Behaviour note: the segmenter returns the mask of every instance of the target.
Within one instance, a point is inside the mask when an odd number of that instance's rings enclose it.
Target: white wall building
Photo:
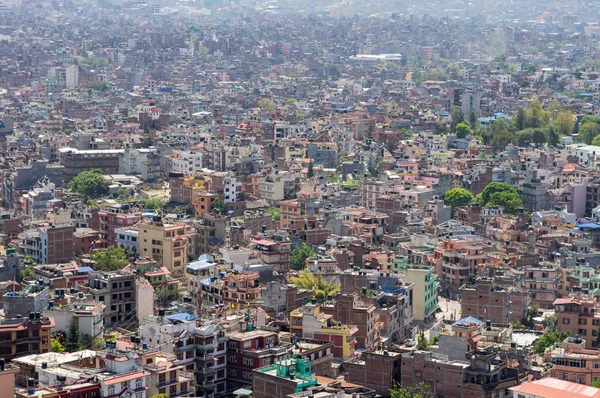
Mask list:
[[[202,170],[202,153],[193,151],[181,151],[178,153],[174,153],[170,160],[170,170],[168,171],[183,173],[187,175],[192,175]]]

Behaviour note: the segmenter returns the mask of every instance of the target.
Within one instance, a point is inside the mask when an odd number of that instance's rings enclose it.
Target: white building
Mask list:
[[[152,315],[146,318],[139,330],[141,340],[151,349],[155,348],[165,353],[177,355],[182,352],[181,359],[177,360],[177,365],[187,368],[194,366],[195,354],[195,342],[193,336],[196,326],[196,318],[188,314],[177,314],[169,316],[156,316]]]
[[[593,163],[597,158],[597,154],[600,154],[600,146],[589,145],[585,144],[571,144],[566,146],[567,151],[570,156],[576,156],[579,160],[579,164],[583,165]]]
[[[77,65],[71,65],[66,67],[66,88],[69,89],[73,89],[77,88],[78,84],[79,74],[79,66]]]
[[[101,335],[103,331],[104,304],[100,303],[82,301],[80,302],[75,302],[70,305],[59,307],[54,306],[43,310],[44,316],[52,317],[55,321],[54,331],[61,331],[68,333],[69,328],[73,315],[77,316],[80,334],[95,337]]]
[[[139,229],[135,226],[131,226],[127,227],[117,228],[116,227],[115,232],[117,236],[117,246],[125,249],[130,252],[139,253]]]
[[[124,174],[131,175],[136,174],[141,176],[142,180],[154,180],[158,178],[160,174],[160,157],[156,148],[151,147],[147,148],[133,149],[128,147],[120,154],[119,165],[119,172]]]
[[[242,196],[242,190],[241,192],[242,185],[241,181],[239,181],[234,177],[225,177],[223,181],[224,187],[224,199],[225,203],[234,203],[240,201]]]
[[[174,172],[183,173],[187,175],[192,175],[202,170],[202,153],[193,151],[181,151],[177,153],[174,153],[170,160],[170,172]]]

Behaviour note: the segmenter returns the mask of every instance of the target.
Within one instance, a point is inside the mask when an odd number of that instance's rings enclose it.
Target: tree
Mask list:
[[[475,129],[476,129],[477,125],[477,117],[474,111],[471,111],[469,115],[469,122],[472,128]]]
[[[149,198],[144,201],[144,208],[146,209],[150,209],[157,210],[161,209],[167,204],[167,200],[163,198],[157,197],[152,197],[154,198]]]
[[[451,109],[451,131],[455,130],[457,125],[464,122],[464,115],[462,109],[456,106]]]
[[[535,345],[535,352],[538,354],[544,354],[548,348],[552,348],[558,343],[562,343],[565,339],[569,337],[569,332],[559,332],[555,331],[553,332],[548,332],[542,335],[537,341]]]
[[[491,195],[489,202],[488,201],[487,205],[492,206],[500,206],[504,207],[504,213],[511,214],[517,214],[522,207],[523,209],[523,203],[521,199],[517,193],[507,192],[496,192]]]
[[[87,334],[82,334],[79,340],[79,344],[81,349],[100,350],[105,349],[105,343],[104,339],[100,336],[92,337]]]
[[[66,351],[70,352],[74,352],[79,350],[80,344],[79,325],[79,321],[77,315],[72,315],[65,343],[65,347]]]
[[[51,341],[51,351],[54,352],[61,353],[65,351],[65,347],[56,339],[52,338]]]
[[[518,197],[518,194],[515,188],[506,183],[498,182],[492,182],[485,187],[481,193],[481,201],[482,205],[486,206],[489,202],[493,194],[497,192],[507,192],[516,194]]]
[[[474,198],[473,194],[469,191],[463,188],[455,188],[448,190],[444,196],[444,203],[452,207],[452,208],[465,206],[473,202]]]
[[[276,105],[274,101],[268,98],[262,98],[258,100],[258,106],[263,110],[268,112],[269,111],[273,111],[271,110],[275,109],[275,105]]]
[[[322,300],[326,299],[329,296],[333,296],[340,292],[340,285],[326,282],[319,273],[316,277],[308,268],[300,271],[297,277],[291,277],[289,281],[301,289],[312,290],[315,298]]]
[[[576,121],[575,117],[571,111],[563,111],[557,114],[556,119],[554,123],[557,128],[559,134],[568,135],[572,134],[575,125],[575,121]]]
[[[226,207],[225,202],[223,197],[219,196],[218,196],[213,200],[211,208],[214,213],[221,214],[225,214],[226,210]]]
[[[595,122],[589,121],[584,123],[579,130],[579,137],[583,142],[587,144],[591,144],[593,140],[596,136],[600,135],[600,124]]]
[[[152,398],[169,398],[171,397],[167,394],[161,393],[157,394],[156,394],[151,397]]]
[[[307,177],[309,178],[309,179],[314,177],[314,168],[312,160],[308,165]]]
[[[592,141],[592,145],[596,146],[600,146],[600,135],[597,135]]]
[[[592,380],[591,384],[589,385],[596,388],[600,388],[600,379],[597,378],[597,379]]]
[[[19,273],[19,281],[20,281],[33,278],[35,274],[35,268],[30,266],[22,269]]]
[[[550,146],[557,146],[560,141],[560,137],[558,133],[556,132],[556,128],[552,126],[550,126],[548,132],[548,134],[547,141]]]
[[[546,135],[542,128],[535,128],[532,136],[532,140],[536,146],[540,146],[546,142]]]
[[[296,247],[291,251],[290,256],[290,268],[296,270],[301,270],[306,268],[305,260],[315,255],[316,253],[313,247],[304,243]]]
[[[519,108],[516,113],[514,120],[515,126],[517,130],[521,130],[525,129],[526,123],[526,119],[527,117],[525,109],[521,108]]]
[[[520,147],[527,147],[531,144],[532,140],[532,134],[530,129],[524,129],[518,133],[517,144]]]
[[[416,386],[412,387],[402,387],[399,383],[394,382],[394,387],[390,391],[390,398],[428,398],[433,397],[430,386],[422,382]]]
[[[93,169],[91,170],[81,172],[71,180],[68,185],[69,189],[91,198],[97,198],[105,195],[108,191],[108,185],[102,174],[102,171],[98,169]]]
[[[472,135],[473,132],[470,126],[464,123],[458,123],[456,126],[455,133],[458,139],[459,138],[464,138],[470,135]]]
[[[280,221],[280,209],[279,207],[271,206],[266,211],[267,214],[271,215],[272,219],[276,221]]]
[[[119,247],[109,247],[108,249],[96,252],[92,255],[92,259],[96,262],[95,268],[100,270],[107,271],[114,271],[122,269],[129,264],[129,261],[126,254],[124,249]]]

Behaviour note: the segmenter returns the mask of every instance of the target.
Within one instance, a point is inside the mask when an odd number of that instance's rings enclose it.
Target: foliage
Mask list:
[[[416,347],[418,350],[427,351],[429,350],[429,343],[425,337],[423,333],[421,333],[418,338]]]
[[[515,188],[505,183],[494,182],[487,185],[478,197],[480,197],[480,201],[483,206],[498,205],[503,206],[505,213],[512,214],[516,214],[523,205],[518,193]]]
[[[414,387],[402,387],[399,383],[394,382],[394,387],[390,391],[390,398],[428,398],[434,396],[431,392],[431,387],[423,382]]]
[[[556,128],[555,128],[551,126],[548,131],[547,138],[547,143],[552,146],[557,146],[560,140],[560,135],[556,132]]]
[[[540,146],[546,142],[546,135],[543,129],[539,128],[535,128],[533,133],[532,138],[533,143],[537,146],[539,147]]]
[[[596,388],[600,388],[600,379],[597,378],[593,380],[592,381],[590,385],[591,386]]]
[[[586,121],[580,126],[579,133],[579,137],[583,142],[587,144],[591,144],[596,136],[600,135],[600,124],[593,121]]]
[[[522,325],[523,325],[530,328],[533,327],[533,318],[538,317],[543,314],[536,308],[534,307],[529,307],[527,310],[526,316],[521,320]]]
[[[214,213],[221,214],[225,214],[226,211],[226,207],[224,199],[222,196],[218,196],[213,200],[211,208]]]
[[[297,100],[293,98],[289,98],[285,101],[285,105],[288,106],[294,105],[297,101]]]
[[[51,351],[61,353],[65,351],[65,348],[58,340],[53,338],[52,340],[51,338]]]
[[[95,268],[100,270],[107,271],[114,271],[122,269],[129,264],[129,261],[126,254],[124,249],[119,247],[109,247],[108,249],[96,252],[92,255],[92,259],[96,262]]]
[[[462,109],[456,106],[451,109],[451,131],[454,131],[459,123],[463,123],[465,119],[464,120],[464,115]]]
[[[144,201],[144,208],[146,209],[150,209],[157,210],[161,209],[167,204],[167,200],[163,198],[157,197],[152,197],[154,198],[149,198]]]
[[[79,343],[80,349],[101,350],[105,348],[105,343],[104,339],[100,336],[92,337],[87,334],[80,335]]]
[[[19,273],[19,280],[21,281],[27,279],[31,279],[34,277],[35,273],[35,268],[33,267],[24,267]]]
[[[266,211],[267,214],[271,215],[272,219],[276,221],[280,221],[280,209],[279,207],[271,206]]]
[[[74,352],[79,350],[80,346],[79,325],[79,321],[77,315],[72,315],[66,339],[65,343],[65,347],[66,351],[70,352]]]
[[[600,146],[600,135],[597,135],[592,141],[592,145],[596,146]]]
[[[98,169],[93,169],[91,170],[81,172],[70,181],[68,185],[69,189],[88,197],[97,198],[105,195],[108,191],[108,185],[102,174],[102,171]]]
[[[304,289],[312,290],[315,298],[322,300],[326,299],[329,295],[334,296],[340,292],[340,285],[338,284],[326,283],[320,274],[316,276],[308,269],[301,270],[297,277],[291,277],[290,281],[299,288]]]
[[[474,198],[473,194],[469,191],[463,188],[455,188],[448,190],[444,196],[444,203],[452,207],[452,208],[465,206],[473,202]]]
[[[543,354],[547,349],[555,346],[556,344],[561,343],[570,336],[568,332],[559,332],[553,331],[555,332],[548,332],[542,335],[537,341],[535,345],[535,352],[538,354]]]
[[[485,187],[481,193],[481,201],[483,205],[487,205],[491,198],[491,195],[497,192],[511,192],[517,193],[515,188],[506,183],[500,182],[492,182]]]
[[[275,102],[272,100],[268,98],[262,98],[258,100],[258,105],[262,110],[267,111],[272,111],[274,108],[275,110]]]
[[[102,57],[90,56],[86,57],[78,56],[76,59],[78,64],[83,67],[90,69],[103,69],[109,65],[109,59]]]
[[[557,127],[558,133],[565,135],[570,135],[573,131],[575,124],[575,117],[571,111],[563,111],[558,113],[554,122],[555,126]]]
[[[543,319],[542,323],[546,331],[555,331],[557,326],[558,320],[558,318],[554,315],[550,316],[548,316]]]
[[[85,88],[102,92],[105,92],[109,90],[109,84],[103,81],[91,81],[87,83],[86,83],[84,87]]]
[[[169,398],[169,395],[168,394],[160,393],[158,394],[156,394],[151,397],[152,398]]]
[[[303,243],[303,244],[296,247],[291,251],[290,256],[290,268],[296,270],[301,270],[306,268],[305,260],[315,255],[315,251],[313,247]]]
[[[455,131],[457,138],[464,138],[468,136],[468,135],[472,135],[473,132],[470,126],[464,123],[457,123]]]

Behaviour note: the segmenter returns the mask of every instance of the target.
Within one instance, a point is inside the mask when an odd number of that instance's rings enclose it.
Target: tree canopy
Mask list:
[[[482,205],[485,206],[499,205],[504,207],[504,212],[508,214],[515,214],[523,207],[523,203],[516,189],[508,184],[499,182],[493,182],[486,186],[480,195],[480,200]]]
[[[449,190],[448,190],[444,196],[444,203],[452,207],[452,208],[465,206],[471,203],[475,199],[471,192],[463,188],[454,188]]]
[[[313,247],[303,243],[303,244],[296,247],[291,251],[290,256],[290,268],[296,270],[301,270],[306,268],[305,260],[315,255],[315,251]]]
[[[569,337],[569,332],[560,332],[554,331],[552,332],[548,332],[543,334],[537,341],[535,345],[535,352],[538,354],[545,354],[546,349],[550,348],[554,346],[558,343],[562,343],[565,339]]]
[[[600,123],[590,120],[584,122],[585,118],[581,120],[583,122],[579,129],[579,137],[584,143],[589,144],[593,143],[594,138],[600,135]]]
[[[149,198],[144,201],[144,208],[147,209],[151,209],[156,210],[161,209],[166,205],[167,201],[166,199],[158,197],[151,197],[153,198]]]
[[[298,277],[291,277],[290,281],[299,288],[304,289],[313,290],[313,296],[318,299],[324,300],[330,295],[334,296],[340,292],[340,285],[338,284],[327,283],[320,275],[315,276],[309,269],[305,269],[299,272]]]
[[[464,123],[460,123],[456,125],[456,130],[455,130],[457,138],[464,138],[468,136],[468,135],[472,135],[473,132],[470,126]]]
[[[275,105],[276,105],[274,101],[268,98],[262,98],[258,100],[258,106],[263,110],[268,111],[272,111],[274,108],[275,110]]]
[[[126,254],[124,249],[119,247],[109,247],[108,249],[97,252],[92,255],[92,259],[96,262],[95,268],[100,270],[107,271],[113,271],[122,269],[129,264],[129,261]]]
[[[93,169],[91,170],[81,172],[70,181],[68,185],[69,189],[89,197],[96,198],[103,196],[108,192],[108,185],[102,174],[102,171],[98,169]]]
[[[399,384],[395,383],[393,388],[390,391],[390,398],[428,398],[433,397],[430,386],[424,383],[420,383],[416,386],[412,387],[403,387]]]

